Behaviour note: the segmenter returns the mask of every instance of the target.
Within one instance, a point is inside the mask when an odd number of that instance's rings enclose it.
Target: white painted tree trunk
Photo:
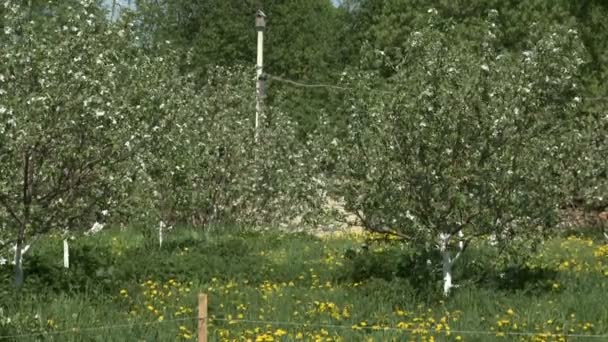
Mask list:
[[[439,240],[439,247],[440,253],[442,257],[442,264],[443,286],[443,293],[446,298],[449,295],[450,291],[453,287],[452,278],[452,270],[453,262],[449,248],[449,242],[451,235],[446,233],[440,233]]]
[[[463,251],[465,247],[464,234],[465,233],[461,230],[459,231],[458,232],[458,236],[460,240],[459,241],[458,246],[460,251]]]
[[[22,255],[18,255],[15,257],[14,266],[14,271],[15,275],[14,278],[14,282],[16,287],[20,287],[23,285],[24,279],[24,275],[22,263]]]
[[[457,234],[459,239],[458,244],[458,250],[454,258],[449,248],[449,242],[453,235],[446,233],[439,233],[439,248],[442,259],[443,290],[443,293],[445,297],[449,296],[451,289],[457,286],[453,284],[453,264],[460,258],[466,247],[463,230],[459,230]]]
[[[159,247],[162,247],[163,241],[163,236],[165,227],[165,223],[162,221],[160,221],[159,226]]]
[[[69,269],[69,245],[68,240],[67,238],[63,240],[63,264],[65,269]]]
[[[22,287],[24,280],[23,263],[23,259],[25,254],[29,249],[30,245],[23,246],[23,243],[17,242],[14,247],[15,253],[13,262],[15,275],[14,278],[14,282],[16,287]]]
[[[21,247],[21,252],[19,253],[17,252],[18,248],[18,247],[17,243],[13,248],[15,251],[14,259],[12,263],[14,265],[16,265],[18,263],[18,259],[22,259],[26,252],[30,249],[30,245],[26,245]]]

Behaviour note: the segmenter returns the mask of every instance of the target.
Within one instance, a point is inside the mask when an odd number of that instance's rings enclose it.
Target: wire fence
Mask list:
[[[198,317],[180,317],[182,318],[168,319],[160,321],[159,320],[146,322],[136,322],[119,324],[85,327],[75,327],[68,329],[53,331],[32,333],[9,335],[1,335],[0,340],[21,339],[31,337],[50,336],[71,334],[86,333],[107,330],[116,330],[136,327],[137,326],[152,326],[165,324],[169,323],[189,321],[194,320],[198,320]]]
[[[16,340],[34,337],[55,336],[71,334],[88,333],[92,333],[99,332],[96,335],[103,331],[124,329],[139,326],[157,326],[170,323],[192,321],[201,321],[205,320],[195,316],[186,317],[171,319],[166,319],[161,321],[137,322],[121,324],[86,327],[76,327],[68,329],[46,332],[31,333],[0,336],[0,340]],[[524,331],[518,332],[512,331],[502,332],[498,331],[480,330],[450,329],[441,331],[445,334],[471,336],[500,336],[529,337],[546,336],[561,337],[567,339],[575,338],[580,339],[591,339],[608,340],[608,334],[585,334],[563,333],[539,332]],[[287,321],[273,321],[241,319],[207,318],[207,322],[224,322],[230,325],[238,324],[259,325],[285,327],[310,328],[320,328],[336,330],[347,330],[354,331],[353,326],[330,324],[318,324]],[[420,328],[377,327],[369,326],[357,326],[356,330],[360,330],[368,332],[377,332],[388,331],[402,334],[406,337],[413,334],[420,332]]]

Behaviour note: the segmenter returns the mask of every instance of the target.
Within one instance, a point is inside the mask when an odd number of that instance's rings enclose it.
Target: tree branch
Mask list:
[[[0,194],[0,204],[8,211],[11,216],[17,223],[20,227],[22,225],[22,221],[21,220],[16,214],[16,212],[15,212],[7,201],[7,199],[6,195]]]
[[[371,223],[367,220],[364,217],[357,209],[356,214],[363,224],[363,225],[368,231],[377,233],[390,235],[398,237],[404,240],[411,240],[413,239],[409,236],[392,229],[385,226],[378,225]]]
[[[467,248],[472,239],[473,238],[467,238],[469,239],[465,239],[461,249],[459,250],[452,260],[452,262],[456,262],[464,252]]]
[[[15,243],[16,243],[17,240],[15,239],[11,240],[5,241],[0,242],[0,251],[1,251],[5,248]]]

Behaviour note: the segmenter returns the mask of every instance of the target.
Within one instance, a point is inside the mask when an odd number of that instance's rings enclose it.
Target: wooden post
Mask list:
[[[208,342],[207,335],[207,323],[208,317],[207,312],[208,300],[206,294],[199,294],[198,299],[198,342]]]

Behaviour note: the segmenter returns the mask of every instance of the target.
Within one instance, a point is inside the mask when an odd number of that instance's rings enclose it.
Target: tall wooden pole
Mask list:
[[[265,28],[265,21],[266,15],[259,9],[256,14],[255,25],[257,33],[257,50],[256,73],[256,104],[255,127],[255,137],[254,137],[256,144],[258,141],[258,134],[260,117],[263,110],[264,91],[263,68],[263,36]]]
[[[115,17],[116,1],[118,0],[114,0],[112,1],[111,14],[110,21],[114,21],[115,19],[114,15]]]

